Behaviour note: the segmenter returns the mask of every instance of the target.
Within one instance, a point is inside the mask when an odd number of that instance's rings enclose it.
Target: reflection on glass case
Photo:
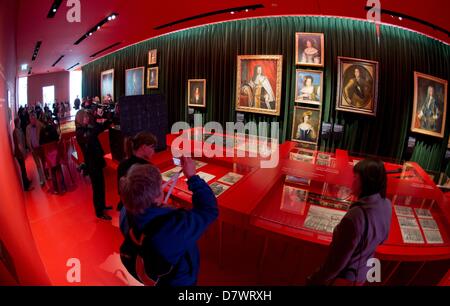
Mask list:
[[[281,203],[280,210],[291,213],[303,215],[305,211],[306,204],[308,197],[308,191],[304,189],[301,189],[285,185],[283,188],[283,193]]]
[[[431,176],[416,164],[411,162],[406,162],[402,167],[400,173],[389,175],[388,196],[392,203],[394,208],[393,220],[394,224],[398,224],[400,235],[391,238],[389,242],[400,241],[406,244],[420,244],[443,245],[449,244],[448,233],[448,218],[444,201],[444,196],[436,186],[434,182],[435,178]]]
[[[253,211],[253,217],[284,227],[289,228],[289,232],[325,240],[329,240],[334,228],[357,199],[352,193],[353,168],[361,159],[347,156],[341,152],[334,154],[296,148],[290,151],[282,168],[282,172],[270,190]],[[390,234],[384,245],[450,246],[448,219],[450,207],[446,205],[443,193],[438,189],[428,174],[416,163],[408,162],[402,165],[385,162],[385,167],[388,174],[387,198],[391,201],[393,210]]]

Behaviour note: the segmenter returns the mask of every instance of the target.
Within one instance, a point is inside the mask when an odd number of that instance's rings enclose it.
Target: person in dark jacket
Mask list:
[[[105,130],[110,126],[110,122],[106,121],[101,124],[97,123],[94,116],[90,111],[81,109],[77,114],[75,119],[76,125],[76,139],[82,151],[84,158],[87,172],[91,180],[93,192],[93,200],[97,218],[107,220],[111,220],[111,217],[105,213],[105,209],[111,209],[111,206],[106,206],[105,183],[103,170],[106,166],[103,149],[98,138],[99,134]]]
[[[40,144],[43,149],[47,166],[50,167],[53,190],[53,194],[62,194],[66,192],[66,187],[62,170],[59,151],[59,141],[60,137],[52,118],[47,118],[47,121],[45,121],[40,133]]]
[[[151,284],[150,280],[155,281],[157,286],[191,286],[196,285],[200,262],[197,242],[210,224],[218,217],[217,200],[208,184],[195,173],[195,165],[192,159],[183,157],[181,161],[184,174],[188,180],[189,190],[193,192],[192,199],[193,208],[189,210],[174,209],[163,205],[164,197],[161,174],[157,168],[151,165],[135,165],[131,167],[127,175],[120,180],[120,193],[126,213],[121,215],[121,231],[128,233],[125,242],[132,236],[139,237],[144,241],[142,245],[143,263],[141,269],[135,263],[140,261],[131,259],[121,251],[121,258],[127,268],[137,279],[145,284]],[[155,258],[160,258],[159,262],[163,262],[172,267],[163,274],[151,272],[160,269],[162,265],[155,264]],[[152,228],[150,237],[143,239],[141,235],[146,235],[148,228]],[[128,269],[127,261],[133,266]]]
[[[21,176],[24,190],[27,191],[31,190],[31,182],[28,177],[26,170],[25,162],[26,154],[26,145],[24,133],[21,127],[21,123],[20,118],[16,117],[14,120],[13,141],[14,143],[14,155],[18,162],[20,167],[21,172]]]
[[[157,143],[156,137],[152,134],[144,131],[137,134],[129,139],[127,145],[127,153],[128,158],[122,161],[119,165],[117,170],[118,184],[118,192],[119,190],[120,179],[127,174],[128,170],[135,164],[151,164],[151,159],[155,152],[155,148]],[[124,205],[121,201],[118,203],[117,210],[120,211]]]
[[[20,119],[20,125],[21,129],[24,134],[24,135],[26,138],[26,128],[30,122],[29,114],[27,110],[25,108],[21,107],[19,110],[18,115]],[[25,143],[27,143],[27,139],[25,138]]]
[[[59,140],[59,135],[56,127],[53,122],[54,121],[50,118],[49,118],[45,121],[40,121],[43,123],[43,127],[40,131],[40,138],[39,136],[40,145],[47,144],[53,142],[58,142]]]
[[[390,229],[392,213],[391,202],[386,197],[387,178],[383,162],[379,160],[367,159],[358,163],[354,168],[354,179],[352,187],[354,194],[358,196],[358,201],[352,205],[347,213],[334,230],[329,252],[325,262],[307,281],[311,285],[363,285],[368,271],[367,263],[369,259],[373,258],[376,248],[387,239]]]
[[[76,96],[76,99],[74,101],[74,107],[72,107],[76,110],[79,110],[81,105],[81,99],[80,101],[79,96]]]

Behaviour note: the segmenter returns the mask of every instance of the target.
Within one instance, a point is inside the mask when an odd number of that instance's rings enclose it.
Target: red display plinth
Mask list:
[[[212,229],[215,235],[208,235],[202,243],[208,251],[216,250],[215,257],[223,268],[239,271],[240,275],[247,272],[256,283],[280,285],[304,284],[306,277],[319,267],[325,258],[332,235],[332,230],[355,199],[349,192],[353,177],[353,166],[359,160],[350,156],[347,151],[339,150],[333,153],[320,152],[301,148],[295,143],[288,141],[279,146],[279,163],[274,168],[260,168],[260,157],[207,157],[200,155],[197,160],[207,164],[197,170],[215,176],[207,183],[212,184],[229,172],[239,173],[243,177],[219,196],[220,218]],[[448,200],[416,163],[399,164],[385,163],[388,174],[388,197],[396,208],[393,213],[391,229],[388,240],[376,250],[376,256],[382,263],[382,285],[426,285],[437,284],[444,278],[450,267],[450,234],[448,222],[450,218]],[[182,176],[174,188],[172,200],[183,205],[189,205],[191,195]],[[159,154],[158,166],[163,173],[174,167],[171,160],[172,154],[168,151]],[[406,217],[416,220],[417,228],[407,228],[404,223],[404,211],[412,215]],[[203,139],[187,142],[198,150],[204,143]],[[179,135],[168,135],[169,147]],[[224,146],[224,151],[237,150],[236,146]],[[329,220],[322,219],[324,213]]]

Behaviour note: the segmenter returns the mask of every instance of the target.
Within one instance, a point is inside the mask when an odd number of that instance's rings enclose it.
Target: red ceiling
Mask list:
[[[81,23],[70,23],[65,19],[68,8],[64,0],[54,19],[45,18],[54,0],[20,0],[19,12],[17,46],[18,65],[26,63],[31,66],[33,74],[44,73],[64,70],[77,63],[85,64],[92,60],[90,55],[120,40],[122,44],[96,57],[98,58],[107,53],[142,40],[172,31],[203,24],[220,21],[259,16],[282,15],[325,15],[361,18],[365,19],[367,13],[364,8],[368,0],[311,0],[307,1],[293,0],[175,0],[169,1],[147,0],[81,0]],[[449,8],[449,0],[380,0],[382,8],[418,18],[436,25],[450,31]],[[229,8],[263,3],[264,8],[232,15],[228,13],[184,23],[161,30],[152,30],[156,26],[196,15]],[[403,26],[449,42],[449,37],[441,32],[405,19],[401,21],[383,14],[382,22]],[[119,13],[119,18],[106,24],[102,29],[75,47],[74,42],[96,24],[113,12]],[[43,41],[36,61],[30,62],[37,40]],[[50,67],[61,55],[66,55],[55,67]],[[18,66],[18,74],[23,77],[28,72],[21,72]]]

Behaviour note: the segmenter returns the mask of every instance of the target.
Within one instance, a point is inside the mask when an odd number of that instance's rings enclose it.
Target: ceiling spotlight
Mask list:
[[[116,15],[114,14],[111,16],[112,20],[116,19]]]
[[[233,11],[231,11],[232,16],[234,14],[236,13]]]
[[[55,8],[54,7],[53,12],[56,12],[58,10]]]
[[[97,30],[98,30],[102,27],[99,26],[97,26]]]
[[[108,21],[111,21],[112,19],[112,17],[110,15],[108,18]]]
[[[403,18],[401,17],[399,17],[400,22]]]
[[[89,33],[89,36],[93,35],[92,34],[92,33],[93,32]]]
[[[249,9],[246,9],[245,12],[249,12]]]
[[[27,70],[28,66],[27,64],[22,64],[21,67],[22,72],[23,71]]]

